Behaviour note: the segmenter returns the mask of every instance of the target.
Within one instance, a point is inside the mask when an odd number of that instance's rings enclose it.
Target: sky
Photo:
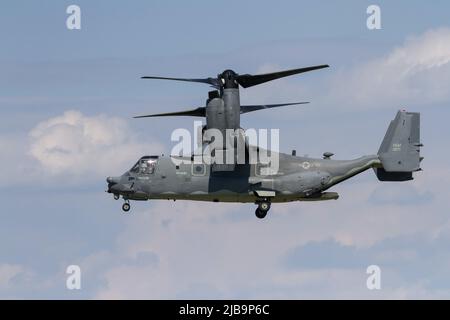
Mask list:
[[[0,163],[0,200],[0,299],[215,299],[414,299],[450,298],[449,148],[450,54],[449,1],[359,1],[213,1],[18,1],[0,3]],[[208,87],[195,84],[139,80],[144,74],[186,77],[209,77],[229,68],[239,73],[266,72],[326,63],[330,68],[241,90],[242,104],[251,104],[311,101],[308,105],[294,106],[242,115],[241,124],[244,128],[280,128],[280,151],[319,157],[326,151],[334,152],[336,159],[350,159],[376,153],[389,123],[400,108],[421,113],[423,169],[411,182],[382,184],[370,170],[331,189],[341,195],[339,201],[274,204],[265,220],[255,219],[253,204],[231,204],[173,201],[133,202],[131,214],[122,214],[121,203],[105,192],[107,176],[123,174],[143,155],[169,153],[173,145],[169,137],[175,128],[193,129],[193,118],[131,119],[133,115],[181,110],[205,105]],[[73,3],[81,7],[81,30],[66,29],[67,7]],[[381,7],[381,30],[368,30],[366,8],[373,3]],[[81,270],[81,290],[67,290],[67,266],[78,265]],[[376,264],[381,270],[381,290],[368,290],[366,268]]]

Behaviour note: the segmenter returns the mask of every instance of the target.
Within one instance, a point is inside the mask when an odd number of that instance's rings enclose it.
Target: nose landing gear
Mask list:
[[[124,203],[122,206],[122,210],[126,213],[130,211],[131,207],[131,206],[128,199],[124,197],[123,197],[125,202]],[[115,194],[113,195],[115,200],[119,200],[120,199],[120,195],[119,194]]]
[[[122,209],[125,213],[126,212],[130,211],[131,207],[127,199],[126,202],[122,205]]]
[[[269,210],[270,210],[271,204],[269,199],[264,199],[258,202],[257,201],[258,206],[255,212],[256,217],[260,219],[261,219],[265,218]]]

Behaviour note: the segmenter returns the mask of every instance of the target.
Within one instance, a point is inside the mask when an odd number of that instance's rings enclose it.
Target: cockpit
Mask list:
[[[159,156],[144,156],[134,165],[130,171],[131,172],[136,174],[140,174],[147,175],[152,174],[155,172]]]

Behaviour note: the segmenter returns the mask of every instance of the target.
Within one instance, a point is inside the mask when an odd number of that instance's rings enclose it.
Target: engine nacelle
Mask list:
[[[207,129],[214,128],[221,130],[226,128],[225,113],[224,101],[220,98],[214,98],[209,101],[206,107],[206,125]]]

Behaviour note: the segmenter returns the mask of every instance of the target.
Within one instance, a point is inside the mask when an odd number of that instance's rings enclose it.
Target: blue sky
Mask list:
[[[39,1],[4,1],[0,6],[0,109],[3,115],[0,119],[0,185],[2,201],[0,233],[0,298],[262,298],[450,298],[449,209],[448,128],[450,93],[450,30],[448,1],[359,1],[326,2],[322,1],[233,1],[225,2],[197,1]],[[325,63],[332,65],[329,69],[276,81],[240,92],[243,103],[265,103],[311,101],[309,105],[243,115],[241,124],[246,128],[280,128],[282,151],[319,156],[325,151],[333,151],[340,160],[376,152],[390,120],[400,108],[422,112],[423,170],[413,182],[398,184],[379,183],[370,171],[333,188],[342,195],[338,201],[323,203],[298,203],[274,205],[265,221],[255,220],[253,205],[174,202],[133,203],[132,214],[123,215],[119,203],[104,193],[106,176],[123,173],[143,154],[167,152],[173,147],[169,137],[174,128],[192,128],[192,119],[131,120],[132,115],[203,106],[208,88],[202,85],[139,80],[143,74],[195,77],[213,76],[229,67],[240,73],[253,73]],[[82,11],[82,30],[70,31],[65,28],[66,9],[69,4],[78,4]],[[67,265],[76,264],[82,268],[82,290],[70,291],[65,288]],[[366,290],[366,268],[373,263],[382,268],[382,291]],[[381,7],[382,30],[369,31],[366,27],[366,7],[374,3]]]

